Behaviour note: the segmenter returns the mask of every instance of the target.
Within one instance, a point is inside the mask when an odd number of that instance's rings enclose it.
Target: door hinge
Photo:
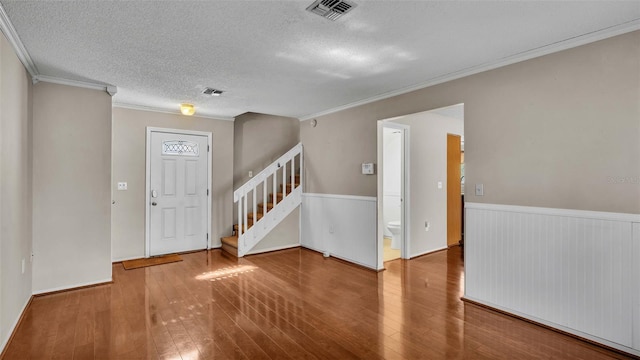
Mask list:
[[[209,234],[207,232],[206,236],[207,242],[209,238]]]
[[[207,189],[207,196],[209,196],[209,189]]]
[[[207,145],[207,151],[210,152],[210,145]]]

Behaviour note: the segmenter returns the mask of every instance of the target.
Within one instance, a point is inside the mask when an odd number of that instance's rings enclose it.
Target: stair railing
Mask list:
[[[301,203],[303,183],[302,171],[299,172],[299,185],[295,187],[296,167],[296,159],[298,159],[299,169],[303,169],[303,146],[299,143],[248,181],[234,192],[234,203],[237,203],[238,215],[238,257],[242,257],[261,240],[279,223]],[[258,219],[258,205],[257,194],[260,187],[262,191],[262,218]],[[272,184],[272,198],[273,208],[268,210],[268,183],[270,179]],[[281,183],[283,196],[281,200],[278,199],[277,192],[278,183]],[[248,220],[251,211],[253,222],[249,228]]]

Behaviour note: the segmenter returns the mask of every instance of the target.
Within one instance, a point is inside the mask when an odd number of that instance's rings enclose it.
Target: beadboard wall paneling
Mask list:
[[[377,260],[376,215],[376,197],[370,197],[318,194],[305,193],[302,197],[301,225],[302,229],[301,243],[303,247],[322,252],[327,252],[331,255],[372,269],[376,269]]]
[[[465,297],[570,331],[619,347],[639,350],[640,317],[639,312],[640,286],[639,215],[471,203],[466,203],[465,260]]]

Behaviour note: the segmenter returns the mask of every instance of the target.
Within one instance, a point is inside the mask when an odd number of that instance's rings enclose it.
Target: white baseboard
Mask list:
[[[263,253],[276,251],[283,250],[300,247],[301,245],[299,243],[295,244],[272,247],[264,249],[261,249],[257,251],[253,252],[253,251],[246,254],[244,255],[254,255]]]
[[[437,252],[444,250],[448,248],[449,247],[445,246],[443,247],[431,250],[428,250],[424,252],[413,254],[411,254],[409,259],[413,259],[422,256]]]
[[[365,267],[365,268],[377,271],[384,270],[384,268],[380,269],[377,269],[376,267],[346,258],[330,253],[329,252],[329,257],[333,257],[347,262],[355,264],[359,266]],[[317,252],[324,256],[324,251],[319,249],[303,245],[300,247]]]
[[[12,324],[9,328],[6,336],[2,339],[2,343],[0,345],[0,355],[3,352],[15,330],[26,309],[32,298],[32,296],[29,296],[26,301],[23,305],[21,310]]]
[[[72,285],[53,288],[42,290],[32,292],[34,296],[55,292],[67,290],[71,290],[84,287],[103,284],[113,282],[112,278],[109,278],[101,280],[92,282],[76,284]]]
[[[140,259],[145,258],[145,256],[143,255],[141,256],[137,256],[120,258],[116,258],[112,259],[112,264],[115,263],[124,261]]]

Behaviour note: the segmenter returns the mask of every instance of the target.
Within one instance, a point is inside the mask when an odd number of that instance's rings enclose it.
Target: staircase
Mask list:
[[[232,236],[222,238],[222,250],[234,256],[242,257],[246,254],[258,243],[276,226],[296,208],[300,205],[302,196],[302,180],[299,169],[303,169],[302,144],[299,143],[234,192],[234,200],[238,208],[238,222],[233,227],[233,232]],[[262,199],[258,204],[258,198]]]

